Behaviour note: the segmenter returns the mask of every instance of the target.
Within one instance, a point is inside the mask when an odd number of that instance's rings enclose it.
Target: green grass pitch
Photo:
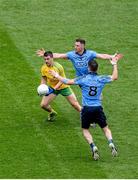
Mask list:
[[[137,121],[138,113],[138,69],[138,46],[137,41],[138,23],[137,19],[138,9],[138,1],[136,0],[71,0],[0,0],[0,178],[62,178],[82,178],[86,179],[103,178],[138,178],[138,129]],[[117,158],[112,158],[106,140],[98,127],[92,131],[96,143],[99,148],[101,159],[97,162],[92,160],[89,147],[82,135],[80,125],[79,115],[66,101],[63,97],[59,96],[52,104],[58,113],[57,121],[53,123],[49,123],[44,121],[48,114],[42,110],[39,105],[41,99],[36,95],[36,89],[40,81],[40,68],[43,61],[34,54],[36,50],[43,47],[54,52],[66,52],[73,49],[74,39],[79,37],[86,39],[88,49],[92,49],[100,53],[107,53],[112,54],[118,51],[124,54],[123,60],[119,62],[119,80],[112,84],[107,86],[103,92],[104,98],[103,105],[113,134],[114,140],[118,147],[119,155]],[[73,78],[75,75],[72,64],[63,60],[58,60],[64,67],[68,78]],[[104,74],[111,74],[111,65],[106,61],[98,60],[100,66],[99,73]],[[73,89],[81,103],[80,89],[74,86]]]

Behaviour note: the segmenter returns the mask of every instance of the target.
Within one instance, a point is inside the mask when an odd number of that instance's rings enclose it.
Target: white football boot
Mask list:
[[[98,148],[95,146],[94,146],[92,151],[92,155],[94,160],[98,160],[100,157],[98,152]]]
[[[117,154],[117,150],[114,144],[112,142],[111,144],[110,142],[109,147],[111,150],[112,156],[115,157],[116,157],[118,153]]]

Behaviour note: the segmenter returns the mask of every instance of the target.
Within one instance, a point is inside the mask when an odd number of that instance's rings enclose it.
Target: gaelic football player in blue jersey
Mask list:
[[[53,58],[56,59],[67,59],[71,61],[76,71],[76,76],[80,76],[83,75],[88,74],[88,64],[89,60],[93,60],[94,58],[105,59],[109,59],[109,60],[113,58],[115,56],[113,55],[105,54],[101,54],[96,52],[92,50],[87,50],[85,47],[86,42],[85,41],[84,39],[76,39],[74,46],[74,50],[66,53],[53,53]],[[43,49],[41,49],[37,51],[37,55],[41,57],[42,55],[43,57],[45,50]]]
[[[109,144],[109,149],[110,147],[113,156],[117,156],[117,150],[113,142],[112,134],[111,131],[108,126],[104,112],[102,106],[102,104],[100,96],[105,85],[115,80],[117,80],[118,76],[118,74],[117,61],[122,58],[122,54],[119,54],[115,56],[117,57],[112,58],[111,65],[112,63],[113,67],[112,75],[99,75],[97,74],[98,66],[97,62],[94,60],[89,60],[88,64],[89,72],[87,75],[80,76],[75,79],[67,79],[63,77],[61,77],[58,73],[54,71],[50,71],[51,74],[56,78],[65,84],[71,85],[75,84],[80,86],[82,91],[82,105],[83,107],[81,113],[81,125],[83,134],[86,140],[89,144],[91,148],[94,160],[98,160],[99,159],[99,155],[97,146],[95,145],[91,134],[89,130],[90,124],[94,122],[98,124],[102,129],[107,139]]]

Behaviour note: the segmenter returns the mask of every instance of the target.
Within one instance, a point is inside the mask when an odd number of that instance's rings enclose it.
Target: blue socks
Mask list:
[[[113,141],[114,140],[110,139],[108,141],[109,145],[111,143],[113,143]]]
[[[93,147],[96,145],[93,143],[91,143],[90,146],[93,151]]]

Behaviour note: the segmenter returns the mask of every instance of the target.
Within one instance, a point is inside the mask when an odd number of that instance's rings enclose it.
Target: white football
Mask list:
[[[47,94],[48,94],[49,90],[48,86],[46,84],[42,84],[38,86],[37,91],[39,95],[39,96],[43,96]]]

